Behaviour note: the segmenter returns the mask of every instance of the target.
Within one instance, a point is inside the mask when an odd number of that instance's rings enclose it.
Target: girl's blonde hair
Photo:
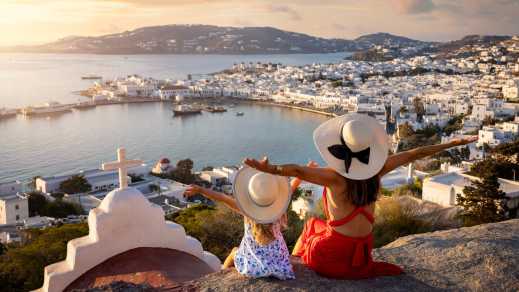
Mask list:
[[[248,218],[244,219],[250,224],[253,237],[257,243],[263,246],[267,245],[273,241],[275,240],[275,238],[273,230],[273,225],[272,223],[268,224],[264,224],[258,223]]]

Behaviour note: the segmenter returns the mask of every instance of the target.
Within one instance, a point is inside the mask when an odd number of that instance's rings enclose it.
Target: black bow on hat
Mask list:
[[[345,169],[346,173],[348,173],[352,162],[352,158],[357,158],[361,162],[365,164],[369,164],[370,152],[370,147],[363,150],[357,152],[353,152],[346,144],[341,133],[340,138],[342,145],[333,145],[328,147],[329,152],[336,158],[344,161]]]

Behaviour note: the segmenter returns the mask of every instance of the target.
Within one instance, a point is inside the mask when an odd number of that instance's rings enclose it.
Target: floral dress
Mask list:
[[[255,241],[250,225],[245,221],[244,236],[236,253],[234,261],[237,271],[243,275],[255,278],[266,277],[271,276],[283,280],[290,279],[294,279],[295,277],[290,260],[290,255],[282,234],[279,221],[272,225],[274,235],[275,239],[267,245],[262,246]]]

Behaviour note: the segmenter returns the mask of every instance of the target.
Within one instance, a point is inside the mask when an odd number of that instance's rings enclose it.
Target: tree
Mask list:
[[[194,165],[192,160],[190,159],[185,159],[177,162],[177,166],[176,169],[171,172],[170,175],[173,180],[186,184],[191,184],[195,181],[195,177],[193,173],[192,174],[193,165]]]
[[[0,242],[0,256],[6,252],[7,251],[7,247]]]
[[[518,155],[519,153],[519,139],[509,143],[504,143],[497,146],[490,150],[493,153],[499,154],[503,155],[508,156]]]
[[[423,117],[425,114],[425,107],[423,103],[420,98],[415,98],[413,101],[413,105],[416,115],[417,113],[417,118],[418,122],[422,122],[423,121]]]
[[[47,203],[47,198],[46,200],[45,196],[38,192],[32,192],[28,194],[28,202],[29,214],[31,217],[41,215],[41,213],[43,209]]]
[[[470,148],[467,146],[461,148],[460,154],[463,160],[467,160],[470,159]]]
[[[75,175],[70,178],[64,181],[60,184],[60,191],[69,194],[85,193],[91,190],[91,186],[88,182],[83,176],[79,175]]]
[[[47,203],[41,212],[41,215],[56,218],[65,218],[70,215],[81,215],[85,213],[81,206],[77,204],[64,201],[60,199],[56,199],[55,201]]]
[[[85,213],[81,206],[77,204],[64,201],[61,199],[57,199],[52,202],[48,201],[45,196],[37,192],[33,192],[28,194],[28,202],[29,212],[30,216],[47,216],[55,218],[64,218],[70,215],[80,215]]]
[[[482,177],[495,176],[501,178],[513,180],[514,179],[513,174],[514,171],[519,174],[519,164],[510,161],[501,157],[496,158],[487,158],[474,164],[471,168],[468,174],[473,175],[478,177]]]
[[[400,124],[398,127],[399,132],[399,136],[402,138],[406,138],[411,136],[415,134],[415,132],[411,126],[406,122],[407,123]]]
[[[146,180],[143,177],[143,175],[129,174],[127,175],[131,178],[131,182],[134,183]]]
[[[487,116],[483,119],[482,124],[483,126],[494,125],[495,125],[496,121],[495,119],[490,116]]]
[[[501,221],[506,219],[506,214],[505,193],[499,189],[499,182],[497,177],[495,175],[485,177],[480,181],[476,180],[469,186],[464,187],[463,194],[457,194],[457,204],[462,207],[463,211],[460,216],[463,220],[465,226],[469,226],[486,223],[496,222]]]
[[[463,115],[459,115],[452,118],[447,122],[446,126],[442,129],[443,133],[444,133],[449,136],[450,135],[454,132],[461,129],[463,126]]]

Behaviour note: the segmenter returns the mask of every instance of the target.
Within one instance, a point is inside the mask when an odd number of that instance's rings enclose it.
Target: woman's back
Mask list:
[[[326,192],[327,200],[323,200],[323,201],[323,208],[327,208],[329,212],[328,219],[333,221],[340,220],[346,217],[360,207],[354,205],[346,196],[347,188],[346,180],[345,183],[338,186],[330,187],[326,187]],[[368,235],[372,232],[373,226],[367,217],[361,213],[359,213],[347,223],[339,226],[333,226],[332,228],[339,233],[351,237],[363,237]],[[373,215],[375,208],[375,202],[374,202],[362,207],[369,214]],[[327,202],[327,207],[324,206],[324,202]]]

